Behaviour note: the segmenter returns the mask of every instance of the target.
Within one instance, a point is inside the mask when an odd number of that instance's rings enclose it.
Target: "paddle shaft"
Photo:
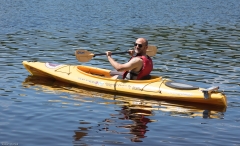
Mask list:
[[[129,51],[126,51],[122,52],[117,52],[111,53],[112,55],[116,54],[120,54],[129,53]],[[104,55],[106,55],[106,53],[102,53],[98,54],[94,54],[93,57]]]

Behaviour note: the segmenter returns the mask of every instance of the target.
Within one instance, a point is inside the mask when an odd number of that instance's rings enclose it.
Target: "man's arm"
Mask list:
[[[132,59],[128,62],[124,64],[121,64],[117,62],[111,57],[111,53],[107,52],[107,57],[112,66],[118,71],[125,71],[132,70],[138,68],[142,66],[142,60],[139,58],[134,58]]]

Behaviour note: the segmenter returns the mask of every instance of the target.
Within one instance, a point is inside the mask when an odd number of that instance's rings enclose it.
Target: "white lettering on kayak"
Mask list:
[[[122,88],[126,88],[131,89],[132,87],[133,86],[129,85],[118,83],[117,84],[113,83],[106,83],[104,84],[108,87],[113,87]]]
[[[104,86],[105,83],[104,82],[96,81],[95,84],[96,85],[100,86]]]
[[[134,87],[133,85],[132,90],[141,90],[141,87],[135,86]]]
[[[85,81],[92,84],[99,86],[104,86],[105,84],[105,82],[98,81],[94,81],[92,80],[79,77],[78,79],[82,81]]]

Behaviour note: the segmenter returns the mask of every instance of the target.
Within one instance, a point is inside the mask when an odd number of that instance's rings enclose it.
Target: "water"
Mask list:
[[[118,1],[110,0],[100,1],[96,0],[80,1],[75,0],[67,1],[60,0],[54,1],[48,0],[42,1],[28,0],[24,1],[12,0],[1,1],[0,10],[0,98],[0,141],[2,145],[115,145],[240,145],[239,139],[240,105],[239,92],[240,78],[240,53],[240,2],[236,0],[229,1],[217,0],[207,1],[203,0],[189,1],[148,0],[148,2],[141,0],[130,1],[124,0]],[[219,86],[227,96],[228,104],[227,108],[222,108],[203,105],[184,103],[173,103],[168,101],[152,100],[135,97],[116,95],[100,91],[76,87],[62,82],[46,80],[41,78],[31,77],[21,64],[22,60],[32,60],[70,64],[80,64],[112,69],[105,56],[99,56],[86,63],[80,63],[75,58],[74,53],[76,49],[83,48],[95,53],[102,53],[108,50],[117,52],[131,48],[137,37],[146,37],[150,44],[158,46],[158,54],[153,57],[154,63],[154,69],[153,74],[163,76],[178,81],[188,82],[196,86],[204,87]],[[120,62],[124,62],[129,59],[127,55],[115,55],[115,59]]]

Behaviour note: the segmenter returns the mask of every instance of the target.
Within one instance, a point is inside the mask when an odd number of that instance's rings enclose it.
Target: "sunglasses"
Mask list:
[[[134,43],[134,46],[137,46],[138,45],[140,49],[143,45],[141,44]]]

